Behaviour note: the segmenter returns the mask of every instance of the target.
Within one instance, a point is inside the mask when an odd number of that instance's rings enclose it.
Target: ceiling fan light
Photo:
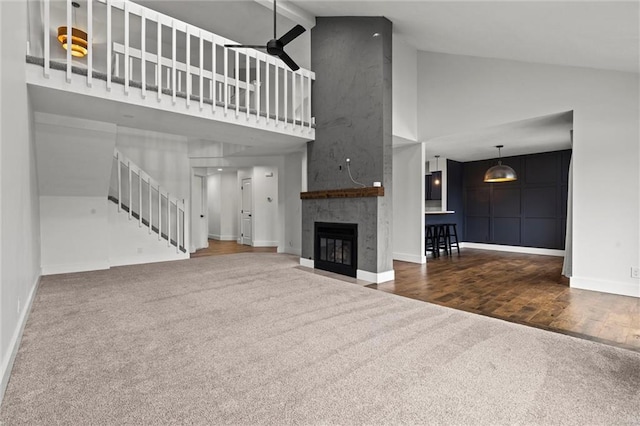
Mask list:
[[[77,28],[73,27],[71,29],[71,55],[75,57],[84,57],[88,52],[88,38],[87,33]],[[59,26],[58,29],[58,35],[57,40],[61,43],[62,47],[66,50],[68,49],[68,37],[67,26]]]
[[[517,180],[517,175],[513,168],[507,165],[499,164],[492,167],[487,170],[484,176],[484,182],[508,182]]]

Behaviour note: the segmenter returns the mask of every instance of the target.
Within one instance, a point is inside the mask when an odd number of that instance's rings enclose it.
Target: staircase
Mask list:
[[[188,241],[189,217],[187,213],[185,201],[172,196],[138,166],[115,149],[114,152],[112,173],[108,199],[117,205],[119,214],[127,215],[130,222],[137,222],[139,228],[147,229],[149,235],[161,241],[166,241],[167,247],[175,247],[176,254],[187,253]]]

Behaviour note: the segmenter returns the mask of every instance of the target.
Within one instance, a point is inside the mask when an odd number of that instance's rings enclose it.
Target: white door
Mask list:
[[[208,247],[208,220],[206,212],[207,199],[206,190],[206,179],[200,176],[194,175],[192,179],[191,200],[191,227],[192,231],[191,236],[191,240],[192,250],[196,250]]]
[[[242,180],[242,185],[241,189],[242,195],[241,218],[241,236],[242,244],[247,245],[252,245],[252,195],[251,178],[246,178]]]

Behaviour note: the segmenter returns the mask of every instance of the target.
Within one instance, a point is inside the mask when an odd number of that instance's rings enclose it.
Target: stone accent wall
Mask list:
[[[363,198],[302,200],[302,257],[313,259],[314,222],[358,223],[358,269],[375,273],[393,270],[391,232],[392,190],[392,86],[392,23],[384,17],[318,17],[311,36],[312,68],[316,73],[316,80],[313,87],[312,108],[316,121],[316,139],[308,144],[308,191],[315,191],[357,187],[349,178],[345,160],[350,157],[351,172],[355,180],[369,186],[377,181],[382,183],[385,195],[381,197]]]

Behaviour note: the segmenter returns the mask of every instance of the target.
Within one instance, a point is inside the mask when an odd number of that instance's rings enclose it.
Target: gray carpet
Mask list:
[[[158,264],[114,268],[110,270],[44,277],[36,296],[0,414],[0,421],[7,425],[32,424],[382,424],[640,424],[640,354],[404,298],[297,269],[296,258],[274,254],[238,254]]]

